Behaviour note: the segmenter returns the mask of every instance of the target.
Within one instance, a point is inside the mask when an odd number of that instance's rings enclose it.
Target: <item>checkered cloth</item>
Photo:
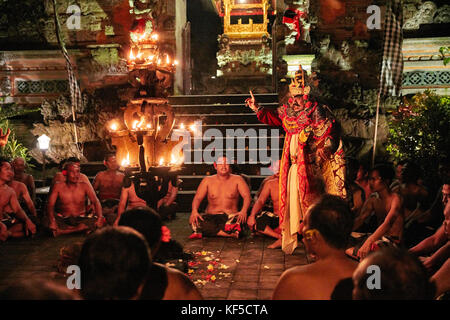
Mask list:
[[[82,105],[83,103],[82,98],[81,91],[75,76],[70,58],[64,42],[61,36],[61,31],[60,24],[57,12],[57,7],[56,2],[57,1],[53,0],[53,4],[55,24],[57,39],[64,57],[66,61],[66,68],[67,68],[69,84],[71,100],[72,110],[74,124],[74,128],[75,142],[78,149],[78,136],[75,122],[76,122],[75,114],[76,110],[82,110]]]
[[[383,50],[383,57],[380,81],[380,93],[382,97],[393,96],[399,96],[402,82],[403,66],[402,46],[403,38],[402,27],[403,23],[402,4],[403,0],[388,0],[385,19],[385,26]]]

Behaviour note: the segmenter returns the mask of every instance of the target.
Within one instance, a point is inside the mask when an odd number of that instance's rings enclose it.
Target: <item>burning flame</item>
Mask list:
[[[112,122],[114,123],[111,123],[110,128],[112,131],[116,131],[118,128],[118,126],[116,122]]]
[[[179,127],[180,129],[184,130],[185,128],[184,124],[182,122]]]
[[[147,129],[151,129],[151,127],[152,127],[150,123],[146,125]]]
[[[159,161],[159,165],[162,166],[164,163],[164,158],[161,157]]]
[[[171,154],[171,159],[170,164],[176,164],[177,163],[177,159],[175,158],[174,154]]]
[[[152,33],[151,39],[155,41],[158,40],[158,35],[159,34],[155,33],[153,35]]]
[[[170,58],[168,54],[166,57],[166,63],[169,64],[170,64]]]
[[[129,157],[129,153],[127,153],[127,155],[126,159],[124,159],[122,160],[121,165],[123,167],[129,166],[130,162]]]
[[[174,65],[178,65],[180,63],[176,60],[174,60]]]
[[[132,125],[132,129],[136,130],[135,129],[137,128],[137,124],[140,122],[138,120],[134,120]]]
[[[136,58],[133,53],[133,51],[134,50],[130,49],[129,59],[131,60],[135,60]]]
[[[196,125],[195,124],[191,124],[190,127],[189,127],[192,132],[195,132],[196,130]]]

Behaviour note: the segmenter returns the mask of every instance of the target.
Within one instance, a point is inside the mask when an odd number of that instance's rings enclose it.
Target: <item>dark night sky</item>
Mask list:
[[[216,53],[218,49],[217,36],[222,33],[222,27],[221,18],[217,15],[213,6],[211,0],[187,0],[187,18],[191,23],[191,55],[194,61],[194,68],[193,72],[208,72],[211,74],[215,74],[216,64]]]

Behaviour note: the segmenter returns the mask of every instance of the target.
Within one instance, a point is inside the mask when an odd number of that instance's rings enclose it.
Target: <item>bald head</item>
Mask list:
[[[17,157],[19,158],[15,158],[12,162],[11,165],[15,173],[22,173],[25,171],[26,165],[25,160],[21,157]]]

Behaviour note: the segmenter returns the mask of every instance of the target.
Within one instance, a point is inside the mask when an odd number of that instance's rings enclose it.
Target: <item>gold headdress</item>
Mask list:
[[[299,65],[299,70],[297,70],[295,74],[293,80],[292,78],[291,83],[289,86],[289,90],[292,96],[303,95],[308,95],[311,89],[310,86],[305,86],[306,75],[306,71],[303,69],[301,65]]]

